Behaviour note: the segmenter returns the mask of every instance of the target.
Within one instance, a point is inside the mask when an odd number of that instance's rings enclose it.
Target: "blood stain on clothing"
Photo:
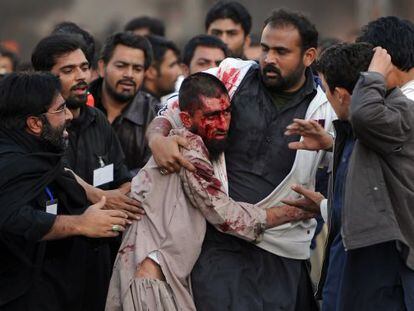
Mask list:
[[[241,221],[240,217],[235,220],[236,221],[227,220],[223,223],[219,225],[218,226],[221,231],[226,232],[230,231],[235,232],[241,232],[245,230],[246,228],[246,226]]]
[[[128,252],[130,252],[134,251],[135,247],[135,244],[129,244],[131,245],[126,245],[126,246],[119,250],[119,254],[123,255],[124,254]]]
[[[228,71],[224,71],[221,78],[220,79],[226,87],[227,88],[229,93],[230,93],[232,88],[234,87],[237,80],[240,74],[240,70],[236,68],[232,68]]]

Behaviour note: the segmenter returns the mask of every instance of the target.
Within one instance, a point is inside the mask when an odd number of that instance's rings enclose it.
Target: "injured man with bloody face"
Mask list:
[[[106,311],[123,310],[195,310],[189,280],[191,271],[199,255],[206,230],[206,220],[218,230],[238,237],[253,243],[259,243],[265,230],[288,222],[301,220],[313,217],[313,215],[290,206],[284,205],[266,208],[251,204],[236,202],[228,197],[226,170],[224,156],[231,116],[230,100],[226,88],[215,76],[205,73],[197,73],[185,78],[179,93],[180,118],[185,128],[171,130],[170,134],[185,138],[188,142],[188,146],[179,151],[196,167],[193,172],[182,167],[181,172],[170,175],[158,167],[152,157],[132,181],[131,196],[141,202],[146,214],[141,221],[135,222],[127,229],[115,263],[106,305]]]

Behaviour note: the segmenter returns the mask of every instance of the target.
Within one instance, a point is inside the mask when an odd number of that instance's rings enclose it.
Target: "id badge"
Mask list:
[[[113,181],[114,177],[114,164],[110,164],[94,170],[93,175],[93,186],[96,187]]]
[[[52,200],[50,200],[46,202],[46,212],[55,215],[57,215],[58,204],[58,200],[56,199]]]

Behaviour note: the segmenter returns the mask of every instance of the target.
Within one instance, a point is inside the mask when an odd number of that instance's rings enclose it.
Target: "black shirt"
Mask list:
[[[229,195],[235,200],[254,204],[265,198],[281,183],[291,170],[297,151],[288,149],[288,143],[299,140],[300,136],[284,136],[286,126],[290,124],[294,118],[304,118],[309,104],[316,94],[316,87],[311,71],[307,70],[305,84],[291,101],[285,104],[280,111],[274,103],[270,93],[261,80],[259,66],[253,65],[237,90],[232,100],[232,117],[229,134],[229,146],[226,152],[226,161],[229,184]]]
[[[134,176],[139,169],[143,167],[151,156],[151,152],[148,146],[145,136],[146,129],[155,116],[155,109],[158,102],[154,97],[149,94],[142,91],[139,91],[134,98],[123,110],[120,116],[119,116],[112,122],[112,126],[118,137],[125,155],[125,162],[128,169]],[[90,89],[95,101],[95,106],[105,114],[107,113],[102,103],[101,95],[103,79],[101,78],[93,82]]]
[[[105,190],[118,188],[122,184],[131,180],[131,177],[124,163],[124,155],[119,141],[114,131],[104,115],[98,109],[86,106],[82,106],[79,117],[73,120],[68,128],[69,136],[69,144],[65,156],[65,164],[75,172],[80,177],[90,184],[93,184],[93,174],[94,170],[99,168],[103,165],[114,164],[114,181],[98,187]]]

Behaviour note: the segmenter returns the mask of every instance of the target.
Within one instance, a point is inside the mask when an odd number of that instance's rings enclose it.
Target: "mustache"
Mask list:
[[[227,131],[217,130],[215,131],[215,135],[226,135],[229,133]]]
[[[75,90],[84,88],[88,88],[88,84],[84,81],[82,81],[80,82],[75,85],[71,87],[71,90]]]
[[[132,79],[125,78],[123,79],[118,81],[117,84],[118,85],[122,83],[127,83],[132,84],[135,88],[136,86],[136,82]]]
[[[266,65],[263,69],[263,74],[266,74],[270,72],[277,73],[275,74],[281,75],[281,73],[279,69],[271,65]]]

